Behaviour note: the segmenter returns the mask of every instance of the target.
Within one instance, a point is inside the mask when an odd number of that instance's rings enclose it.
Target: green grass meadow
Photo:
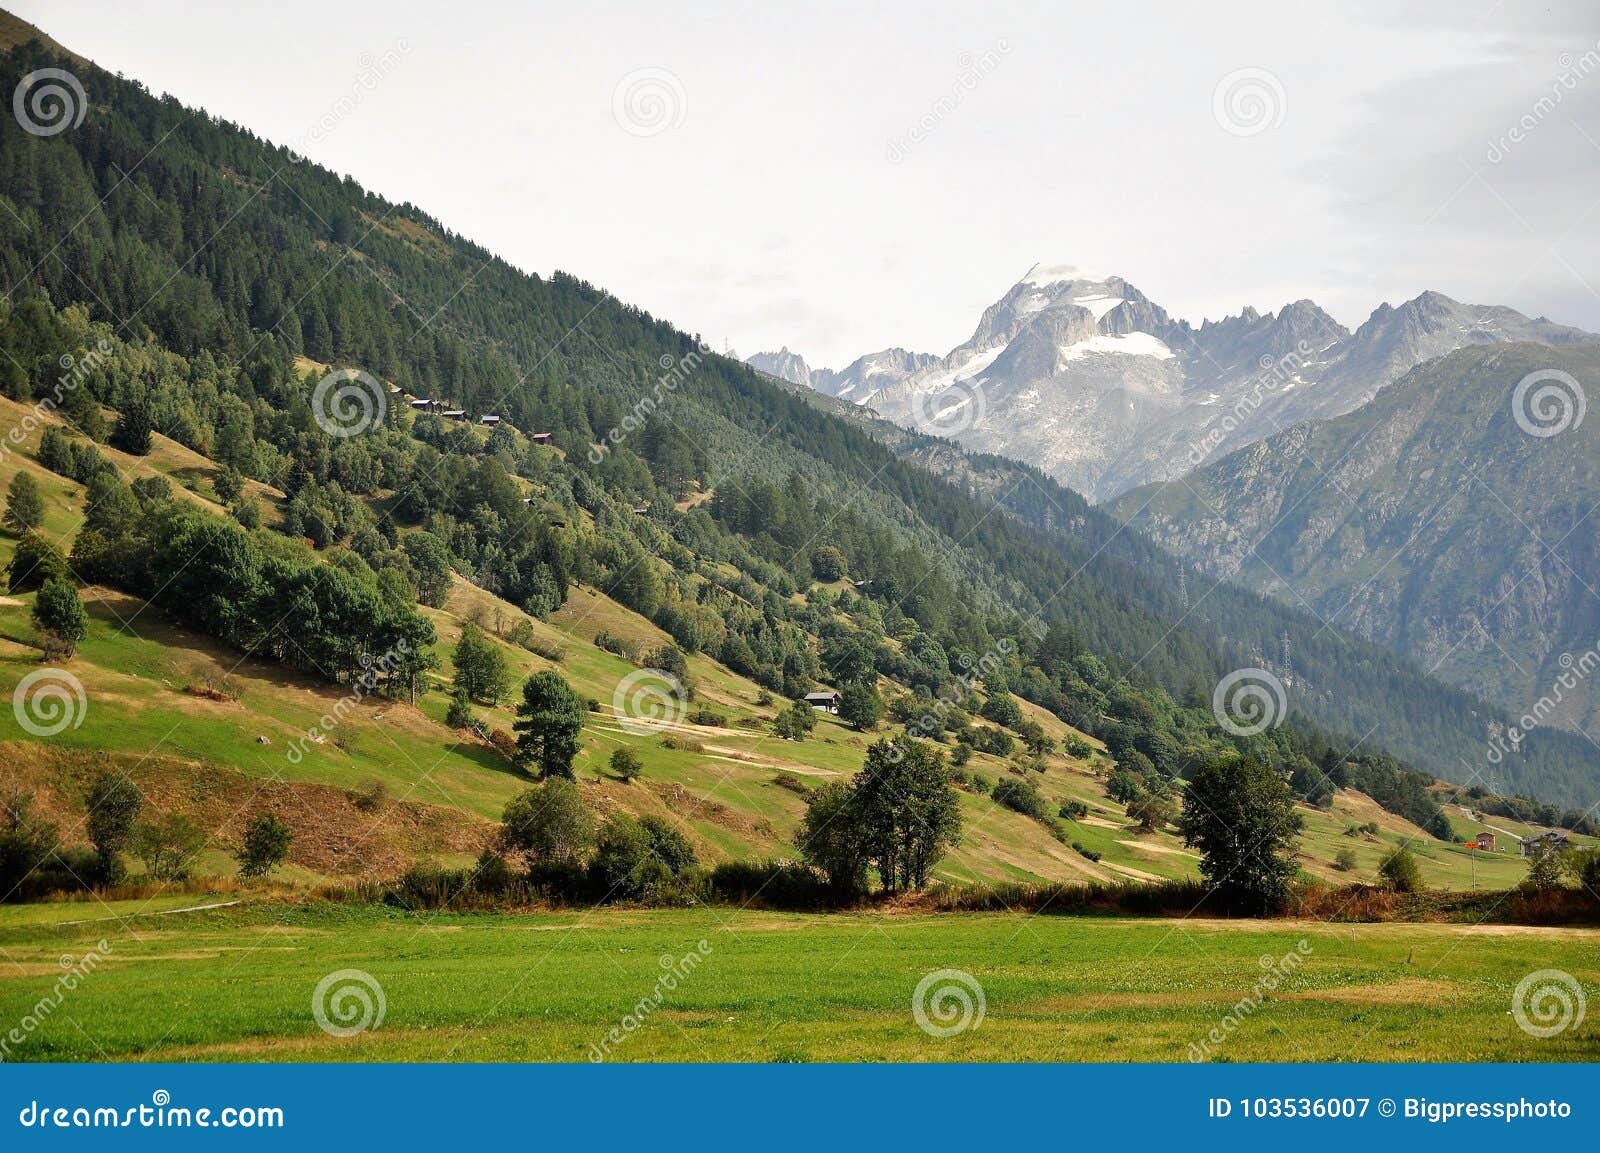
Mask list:
[[[163,903],[82,901],[0,910],[0,1022],[21,1022],[56,985],[62,957],[80,957],[105,937],[112,950],[6,1057],[12,1060],[402,1060],[619,1061],[1186,1061],[1216,1028],[1207,1059],[1231,1061],[1600,1061],[1600,1016],[1545,1039],[1524,1033],[1511,1014],[1515,987],[1533,970],[1562,969],[1591,989],[1600,983],[1600,931],[1403,924],[1361,925],[1025,916],[1018,914],[808,916],[728,909],[412,915],[370,906],[280,904],[264,899],[206,912],[173,912]],[[352,968],[381,986],[385,1014],[379,1026],[344,1038],[325,1033],[313,1018],[313,992],[325,975]],[[952,1036],[933,1036],[916,1024],[912,996],[925,976],[960,969],[982,987],[982,1018]],[[1262,988],[1268,965],[1281,973],[1276,989]],[[668,964],[679,967],[674,989],[662,987]],[[681,957],[699,952],[699,967],[683,967]]]

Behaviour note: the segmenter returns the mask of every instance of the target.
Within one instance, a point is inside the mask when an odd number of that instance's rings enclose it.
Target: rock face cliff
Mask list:
[[[1119,496],[1108,508],[1165,545],[1199,562],[1216,575],[1232,577],[1416,659],[1422,667],[1541,723],[1596,731],[1600,713],[1600,420],[1584,414],[1590,397],[1600,402],[1600,344],[1467,347],[1417,367],[1355,412],[1331,421],[1304,423],[1223,457],[1177,482],[1147,486]],[[1368,324],[1417,338],[1413,318],[1391,309]],[[1376,333],[1362,347],[1380,348]]]
[[[1384,304],[1353,334],[1310,300],[1295,301],[1270,314],[1247,308],[1239,315],[1195,326],[1173,317],[1123,278],[1062,266],[1037,266],[983,313],[970,339],[941,357],[890,349],[860,358],[843,371],[811,370],[787,349],[750,358],[760,369],[809,386],[868,407],[898,423],[1032,463],[1095,500],[1106,500],[1139,484],[1181,477],[1207,462],[1306,419],[1326,419],[1356,410],[1411,367],[1459,348],[1494,343],[1578,344],[1600,338],[1503,308],[1465,305],[1432,291],[1396,307]]]

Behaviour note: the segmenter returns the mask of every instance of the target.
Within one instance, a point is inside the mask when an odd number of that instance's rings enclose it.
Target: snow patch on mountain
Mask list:
[[[1175,355],[1169,347],[1155,336],[1141,332],[1133,332],[1121,335],[1100,335],[1062,347],[1059,352],[1064,360],[1073,360],[1093,354],[1101,354],[1131,356],[1151,356],[1161,360],[1172,360]]]

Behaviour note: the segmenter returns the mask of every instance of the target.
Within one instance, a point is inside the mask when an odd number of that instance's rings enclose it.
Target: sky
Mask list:
[[[820,368],[892,345],[942,354],[969,337],[982,311],[1038,261],[1122,276],[1171,312],[1194,322],[1309,297],[1354,328],[1383,300],[1396,304],[1428,289],[1600,331],[1600,3],[1388,3],[916,3],[787,5],[728,3],[229,3],[9,0],[11,10],[95,62],[294,148],[393,200],[409,201],[529,272],[568,271],[741,355],[786,345]]]

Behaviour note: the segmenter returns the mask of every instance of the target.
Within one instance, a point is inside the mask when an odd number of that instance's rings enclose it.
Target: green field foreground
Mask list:
[[[110,949],[96,967],[8,1051],[8,1060],[427,1060],[620,1061],[1184,1061],[1218,1028],[1208,1059],[1235,1061],[1600,1061],[1600,1009],[1555,1036],[1538,1039],[1521,1030],[1511,1014],[1514,989],[1531,971],[1563,969],[1592,993],[1600,986],[1600,930],[1398,924],[1351,925],[971,914],[787,914],[727,909],[413,915],[371,906],[251,903],[199,912],[169,912],[175,900],[157,904],[80,902],[0,909],[0,1023],[22,1022],[55,987],[63,959],[80,958],[104,937]],[[311,1010],[318,981],[342,969],[365,972],[381,987],[385,1013],[379,1027],[343,1038],[320,1029]],[[913,994],[924,977],[938,970],[964,970],[982,987],[983,1020],[953,1036],[931,1036],[913,1018]],[[934,998],[931,1024],[960,1020],[959,1002]]]

